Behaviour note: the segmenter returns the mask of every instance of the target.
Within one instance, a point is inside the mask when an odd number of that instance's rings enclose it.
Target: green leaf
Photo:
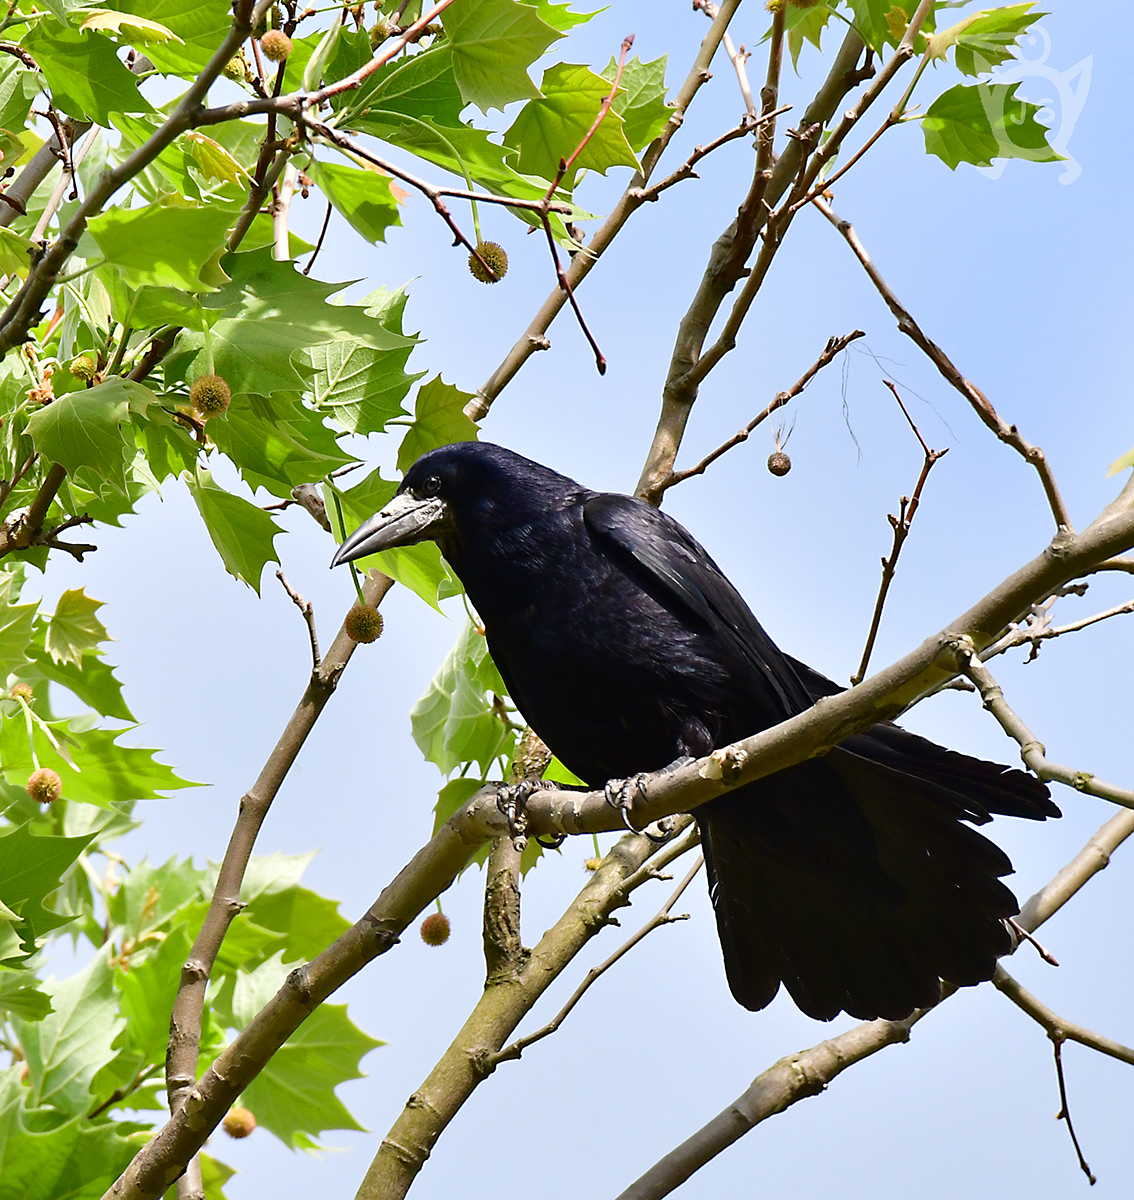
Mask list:
[[[417,545],[390,550],[358,560],[356,565],[363,571],[376,568],[410,589],[439,611],[438,602],[439,588],[452,585],[453,579],[443,562],[438,548],[434,542],[425,542]],[[382,480],[380,470],[375,470],[359,484],[343,493],[325,486],[325,504],[335,537],[341,542],[347,533],[384,507],[398,487],[397,482]],[[333,496],[336,492],[342,505],[345,529],[340,522]]]
[[[798,72],[798,58],[805,40],[811,42],[817,49],[821,49],[822,34],[832,14],[832,10],[825,5],[805,9],[789,5],[785,24],[793,67]]]
[[[46,631],[45,648],[55,662],[80,664],[84,655],[95,650],[99,644],[109,639],[106,629],[94,615],[103,603],[87,596],[82,588],[66,590],[61,596]]]
[[[241,164],[225,147],[215,140],[195,130],[191,130],[184,135],[191,148],[191,153],[194,160],[206,176],[225,182],[243,184],[249,177],[248,171]]]
[[[215,203],[197,208],[172,207],[157,203],[138,209],[112,208],[88,221],[88,230],[108,262],[121,270],[127,283],[135,287],[147,284],[183,288],[190,291],[213,290],[202,278],[202,273],[224,244],[226,236],[237,215],[236,210]]]
[[[484,635],[470,622],[466,622],[453,648],[410,713],[412,735],[424,757],[434,762],[445,775],[467,762],[477,762],[482,777],[487,775],[490,764],[500,755],[509,753],[515,736],[492,707],[491,695],[505,696],[506,688],[490,657]]]
[[[172,858],[160,866],[151,866],[146,859],[130,868],[108,905],[110,920],[125,931],[126,936],[136,941],[145,934],[158,929],[169,922],[186,904],[200,896],[205,873],[193,866],[191,861]]]
[[[300,886],[292,886],[282,890],[262,893],[249,903],[246,912],[248,919],[263,929],[275,932],[280,936],[274,940],[270,953],[282,950],[284,960],[300,959],[307,961],[317,956],[351,926],[351,922],[338,912],[338,903]]]
[[[45,899],[59,889],[62,876],[94,838],[94,834],[70,837],[34,833],[29,822],[18,826],[0,826],[0,898],[6,906],[20,914],[23,923],[19,928],[24,955],[33,953],[42,937],[72,920],[71,916],[50,911],[44,904]]]
[[[38,610],[38,604],[18,605],[8,604],[0,607],[0,671],[6,679],[7,674],[18,673],[28,660],[28,651],[33,632],[33,623]]]
[[[610,83],[584,65],[558,64],[544,72],[542,86],[544,97],[526,104],[504,136],[504,144],[519,151],[518,168],[522,173],[538,175],[547,180],[555,179],[561,160],[571,155],[593,124],[603,100],[610,93]],[[623,119],[614,111],[609,111],[572,166],[574,171],[589,169],[604,173],[611,167],[622,165],[636,168],[638,163],[623,131]]]
[[[401,224],[397,201],[391,192],[390,178],[372,169],[361,169],[317,161],[313,159],[305,169],[333,206],[363,238],[372,243],[385,242],[385,229]]]
[[[36,247],[30,240],[7,228],[0,228],[0,270],[26,278],[30,268],[29,254]]]
[[[125,1047],[135,1060],[147,1065],[163,1061],[170,1033],[170,1017],[180,978],[182,968],[190,953],[192,942],[188,929],[183,924],[177,925],[141,963],[130,962],[128,970],[116,971],[114,980],[120,994],[120,1012],[125,1021]],[[123,1106],[130,1106],[127,1098]]]
[[[532,0],[532,5],[541,19],[553,28],[565,33],[573,27],[587,22],[602,9],[587,13],[580,13],[572,12],[568,4],[557,4],[549,0]]]
[[[81,701],[103,716],[134,723],[136,719],[126,704],[122,694],[122,685],[114,674],[114,668],[97,654],[87,654],[81,663],[58,663],[42,648],[42,632],[31,648],[36,671],[45,678],[68,689]]]
[[[955,64],[962,73],[971,76],[984,74],[1013,57],[1016,44],[1020,36],[1035,22],[1048,14],[1034,11],[1032,2],[990,10],[981,11],[934,35],[929,41],[928,52],[931,57],[944,60],[950,48],[955,47]]]
[[[72,117],[89,119],[102,126],[111,126],[111,112],[139,113],[152,111],[152,106],[138,91],[138,80],[117,57],[114,46],[105,38],[68,29],[60,29],[52,22],[42,21],[33,27],[24,40],[24,47],[40,65],[50,86],[55,106]]]
[[[1112,463],[1107,472],[1108,477],[1117,473],[1123,469],[1134,466],[1134,449],[1132,449]]]
[[[266,563],[271,561],[280,562],[272,544],[274,537],[284,531],[265,512],[249,501],[226,491],[213,483],[211,472],[198,467],[196,479],[187,479],[189,488],[215,547],[230,574],[248,584],[259,594],[261,574]]]
[[[123,493],[126,489],[125,472],[127,437],[133,442],[133,435],[128,423],[130,408],[157,400],[154,394],[141,384],[114,376],[92,388],[66,394],[33,414],[27,425],[27,431],[44,460],[58,463],[97,494],[105,482]]]
[[[145,45],[170,41],[183,42],[172,31],[160,24],[142,17],[134,16],[106,9],[83,9],[87,15],[78,28],[83,32],[90,31],[122,35],[128,41]]]
[[[239,467],[242,476],[251,487],[262,487],[282,498],[289,497],[294,486],[318,480],[354,460],[337,445],[334,433],[323,424],[323,415],[305,407],[297,396],[276,391],[272,396],[242,395],[231,405],[224,419],[211,422],[208,428],[213,441]]]
[[[39,90],[37,73],[29,69],[15,56],[5,56],[0,65],[0,128],[12,131],[20,130],[24,127],[35,93]]]
[[[455,442],[476,440],[478,433],[477,425],[463,413],[464,405],[472,398],[472,394],[462,392],[454,386],[445,384],[439,376],[420,388],[416,397],[414,421],[408,428],[399,448],[397,466],[403,472],[429,450]]]
[[[877,52],[882,52],[888,46],[895,48],[904,35],[910,19],[918,6],[919,0],[849,0],[854,19],[854,26],[868,45]],[[927,34],[935,28],[932,11],[922,27],[923,34]],[[920,52],[923,41],[920,36],[915,45],[915,52]]]
[[[1041,107],[1016,98],[1015,93],[1020,83],[956,85],[935,100],[922,120],[927,152],[935,154],[953,170],[962,161],[981,167],[990,166],[994,158],[1022,158],[1037,162],[1061,161],[1062,157],[1047,142],[1048,130],[1034,119]]]
[[[328,299],[346,285],[323,283],[300,274],[290,262],[276,262],[269,247],[257,251],[225,256],[221,265],[232,280],[218,291],[201,299],[207,313],[218,310],[222,313],[212,329],[213,369],[227,380],[235,397],[245,392],[266,395],[279,391],[295,391],[304,384],[297,366],[299,352],[332,341],[353,342],[375,349],[391,350],[414,345],[415,340],[395,333],[368,315],[363,306],[328,303]],[[182,334],[178,345],[204,355],[204,337],[199,334]]]
[[[452,51],[454,76],[466,103],[474,103],[485,112],[492,108],[502,108],[512,101],[540,96],[526,70],[552,43],[564,35],[542,20],[531,6],[510,0],[478,0],[477,4],[458,4],[449,9],[442,18]]]
[[[44,989],[50,996],[54,1011],[41,1022],[26,1023],[17,1019],[13,1022],[30,1070],[29,1082],[34,1103],[50,1105],[68,1117],[84,1114],[92,1105],[90,1084],[99,1068],[112,1057],[111,1045],[124,1023],[118,1014],[118,1006],[113,990],[113,969],[109,964],[110,947],[106,946],[86,967],[68,979],[44,983]]]
[[[50,997],[35,985],[34,976],[29,976],[28,970],[14,970],[0,967],[0,1012],[11,1014],[25,1021],[36,1022],[43,1020],[52,1010]]]
[[[636,57],[626,62],[620,81],[620,89],[613,103],[613,111],[623,119],[623,133],[628,144],[634,152],[639,152],[651,143],[663,129],[673,112],[665,102],[666,89],[664,80],[667,56],[663,56],[646,64]],[[614,57],[600,75],[612,84],[618,70]]]
[[[139,1142],[126,1136],[113,1124],[91,1122],[80,1116],[53,1128],[28,1130],[23,1109],[15,1108],[0,1128],[0,1200],[98,1200],[130,1162],[140,1147]]]
[[[168,28],[181,40],[180,44],[172,42],[145,45],[145,52],[160,72],[177,75],[192,82],[209,62],[231,27],[233,10],[227,0],[116,0],[121,11],[143,16]],[[129,37],[132,31],[127,27],[124,34]]]
[[[241,1102],[253,1111],[258,1122],[292,1148],[312,1148],[312,1139],[327,1129],[362,1129],[333,1091],[342,1082],[361,1077],[359,1062],[366,1053],[383,1044],[356,1027],[346,1015],[346,1006],[323,1004],[296,1030],[242,1095]],[[242,1029],[282,985],[290,970],[275,957],[250,974],[238,977],[232,1009]]]

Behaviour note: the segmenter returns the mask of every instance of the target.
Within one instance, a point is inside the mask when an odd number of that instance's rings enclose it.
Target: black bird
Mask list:
[[[429,538],[437,542],[483,621],[491,654],[520,712],[561,761],[592,787],[695,757],[796,715],[840,687],[778,649],[704,549],[675,520],[640,499],[596,492],[497,445],[465,442],[430,451],[412,466],[389,505],[345,540],[332,565]],[[844,1010],[857,1018],[901,1018],[940,999],[940,980],[968,986],[988,979],[1013,942],[1005,920],[1019,911],[1014,895],[999,879],[1013,871],[1007,855],[969,826],[988,822],[993,813],[1039,819],[1060,816],[1043,783],[1025,772],[967,757],[885,722],[824,754],[738,789],[696,810],[728,982],[737,1002],[754,1011],[770,1003],[782,982],[804,1013],[826,1021]]]

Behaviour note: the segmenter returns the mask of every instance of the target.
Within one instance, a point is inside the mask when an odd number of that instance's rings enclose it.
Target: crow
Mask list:
[[[433,539],[461,581],[483,623],[493,659],[523,717],[566,766],[592,787],[692,758],[776,724],[842,688],[778,648],[705,550],[677,521],[647,503],[625,495],[598,493],[495,444],[463,442],[428,451],[409,469],[391,503],[344,540],[331,566],[397,546]],[[803,1013],[827,1021],[842,1011],[861,1019],[899,1019],[940,1000],[942,980],[960,987],[986,981],[1015,942],[1006,922],[1019,908],[1001,877],[1013,872],[1007,855],[971,827],[999,814],[1042,820],[1060,815],[1044,784],[1027,773],[953,752],[889,723],[880,723],[816,757],[739,788],[696,809],[728,984],[737,1002],[753,1011],[767,1006],[782,983]]]

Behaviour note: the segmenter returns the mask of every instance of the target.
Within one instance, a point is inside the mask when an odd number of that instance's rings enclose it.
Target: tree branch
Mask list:
[[[1059,532],[1073,532],[1073,526],[1050,465],[1042,449],[1025,440],[1015,425],[1009,425],[998,414],[985,394],[961,373],[943,351],[924,334],[916,322],[882,278],[850,222],[839,217],[824,200],[815,197],[813,204],[844,237],[897,321],[899,330],[914,341],[934,364],[942,375],[970,404],[984,423],[1000,440],[1014,449],[1038,472]]]

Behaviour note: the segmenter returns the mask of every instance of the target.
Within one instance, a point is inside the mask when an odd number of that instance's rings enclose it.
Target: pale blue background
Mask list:
[[[1052,526],[1036,475],[995,439],[904,337],[836,232],[810,210],[800,214],[734,351],[705,383],[682,450],[686,465],[732,433],[809,365],[829,336],[860,327],[869,335],[791,407],[793,472],[777,480],[765,471],[771,428],[668,496],[667,507],[709,548],[783,647],[844,683],[857,663],[890,535],[886,515],[915,482],[922,456],[881,378],[895,378],[929,443],[952,450],[933,472],[890,599],[873,665],[908,651],[1044,547]],[[1010,162],[997,180],[926,157],[917,125],[892,130],[837,190],[836,209],[855,224],[882,271],[919,320],[1010,421],[1049,452],[1075,520],[1084,526],[1118,488],[1106,467],[1134,443],[1130,398],[1129,199],[1134,183],[1120,125],[1131,68],[1123,5],[1058,3],[1043,23],[1058,72],[1092,58],[1091,90],[1068,145],[1083,174],[1062,186],[1062,166]],[[414,1196],[611,1196],[741,1092],[766,1065],[852,1024],[810,1022],[782,996],[763,1014],[745,1013],[728,997],[703,882],[697,880],[678,907],[693,919],[654,934],[596,987],[557,1035],[496,1072],[452,1124],[416,1183]],[[1086,1190],[1058,1111],[1050,1046],[1041,1030],[988,986],[961,994],[918,1026],[909,1046],[889,1049],[747,1137],[687,1183],[680,1196],[950,1198],[960,1195],[1057,1200]],[[309,667],[306,631],[268,571],[262,601],[226,575],[183,487],[169,485],[81,566],[54,561],[47,594],[81,583],[99,599],[143,743],[162,746],[180,773],[215,786],[138,806],[147,824],[124,843],[128,857],[221,856],[235,812],[303,688]],[[674,331],[713,240],[730,219],[751,170],[752,150],[738,141],[631,221],[579,295],[611,366],[601,379],[575,324],[562,316],[551,329],[552,352],[534,356],[495,406],[483,434],[599,488],[631,490],[650,440]],[[257,848],[292,853],[323,847],[305,879],[357,917],[428,835],[439,776],[412,745],[407,715],[458,629],[399,588],[384,603],[388,630],[378,646],[360,650],[275,804]],[[240,1169],[228,1196],[351,1196],[383,1134],[477,1000],[482,980],[479,875],[472,871],[444,900],[454,937],[435,951],[413,934],[341,991],[356,1022],[387,1043],[364,1062],[370,1076],[340,1090],[370,1134],[328,1134],[339,1154],[293,1155],[263,1131],[240,1145],[218,1134],[211,1150]],[[473,392],[520,334],[552,284],[544,243],[501,212],[481,212],[486,234],[509,248],[509,277],[491,290],[474,282],[425,200],[413,195],[385,245],[369,248],[337,219],[317,274],[363,281],[351,294],[410,281],[407,327],[428,338],[410,364]],[[1059,760],[1130,786],[1130,617],[1048,645],[1027,668],[1021,650],[994,665],[1010,700]],[[1060,1014],[1130,1043],[1132,873],[1126,851],[1041,933],[1064,965],[1054,971],[1025,950],[1010,969]],[[1064,1052],[1076,1126],[1103,1195],[1131,1195],[1134,1071],[1076,1046]],[[678,87],[708,22],[685,4],[615,0],[559,57],[603,67],[628,31],[644,60],[671,51],[669,86]],[[1013,857],[1021,899],[1043,884],[1113,810],[1103,802],[1062,791],[1065,820],[1044,826],[998,821],[993,834]],[[294,508],[279,546],[291,583],[314,601],[325,642],[352,599],[348,578],[326,571],[331,541]],[[973,697],[950,693],[920,707],[906,723],[954,746],[1009,762],[1017,753]],[[582,884],[589,840],[572,843],[530,877],[524,893],[524,936],[532,945]],[[662,168],[734,124],[743,109],[730,65],[721,57]],[[539,1025],[624,935],[615,929],[596,938],[531,1016]],[[1131,579],[1094,581],[1087,599],[1061,602],[1063,622],[1129,598]],[[781,88],[797,120],[816,83],[819,57],[808,48]],[[627,179],[620,171],[585,185],[579,200],[604,213]],[[621,918],[629,933],[669,895],[667,884],[645,887]],[[733,23],[736,42],[756,43],[768,18],[754,2]],[[317,197],[297,206],[296,227],[312,238],[324,211]],[[1037,104],[1056,95],[1038,76],[1020,89]],[[378,438],[365,456],[390,463],[394,452]]]

